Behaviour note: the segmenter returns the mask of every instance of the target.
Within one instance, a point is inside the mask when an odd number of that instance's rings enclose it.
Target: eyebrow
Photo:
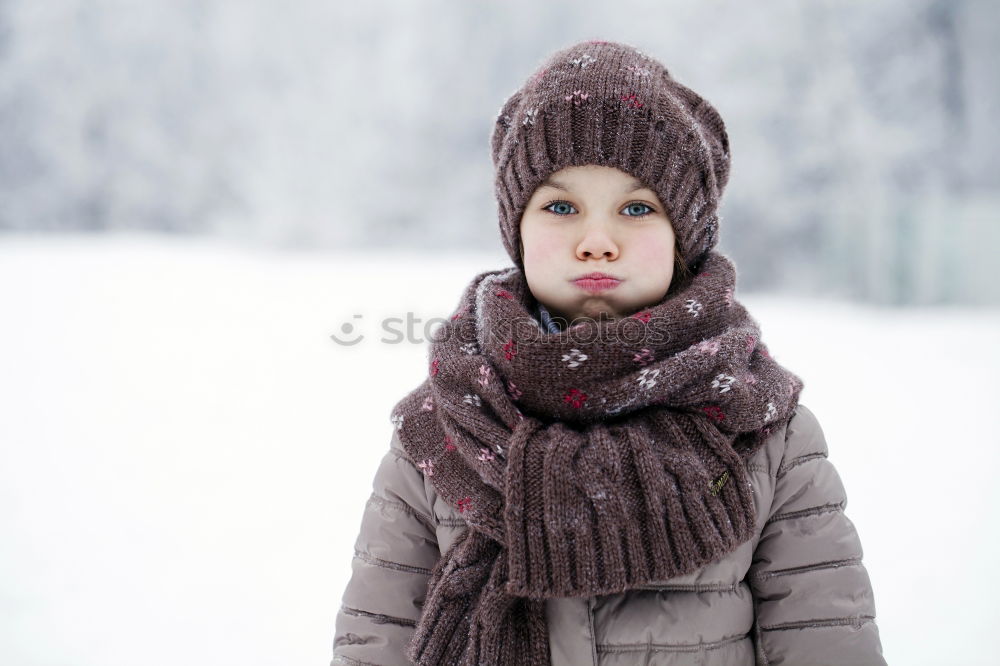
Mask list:
[[[569,192],[571,189],[564,184],[550,177],[541,183],[538,187],[545,187],[545,186]],[[647,189],[647,186],[643,183],[636,179],[633,179],[628,188],[624,191],[627,193],[642,189]]]

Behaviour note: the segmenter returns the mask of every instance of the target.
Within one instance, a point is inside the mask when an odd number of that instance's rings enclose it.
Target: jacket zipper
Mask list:
[[[598,666],[598,659],[596,647],[596,637],[594,617],[594,613],[595,597],[589,597],[587,601],[587,609],[590,637],[590,641],[592,653],[592,658],[593,666]]]

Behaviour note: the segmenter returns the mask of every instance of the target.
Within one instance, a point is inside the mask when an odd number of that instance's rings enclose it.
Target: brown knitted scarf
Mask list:
[[[632,587],[686,574],[724,556],[754,535],[756,516],[745,464],[774,428],[790,419],[804,383],[772,359],[761,341],[759,325],[733,296],[736,273],[730,258],[711,250],[688,283],[653,306],[620,320],[588,320],[558,333],[545,333],[531,314],[534,300],[519,268],[482,272],[467,286],[452,318],[435,331],[430,348],[429,378],[392,408],[392,418],[404,447],[444,500],[454,505],[469,525],[433,568],[421,616],[406,655],[417,665],[550,664],[545,598],[620,593]]]

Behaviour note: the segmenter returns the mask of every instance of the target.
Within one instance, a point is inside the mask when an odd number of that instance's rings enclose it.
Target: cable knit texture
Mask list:
[[[773,430],[790,419],[804,383],[777,363],[761,341],[759,325],[733,296],[736,268],[727,257],[711,250],[687,284],[650,307],[621,320],[585,320],[559,333],[547,333],[532,315],[536,308],[522,271],[518,267],[481,273],[468,284],[450,320],[434,332],[427,379],[395,405],[391,416],[407,454],[418,464],[441,497],[456,507],[470,528],[443,554],[430,576],[428,595],[407,654],[415,664],[549,664],[544,598],[607,594],[688,573],[724,556],[753,536],[756,516],[745,464]]]

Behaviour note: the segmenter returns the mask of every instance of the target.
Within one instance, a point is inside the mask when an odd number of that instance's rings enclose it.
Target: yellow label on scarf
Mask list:
[[[710,491],[712,495],[717,495],[718,493],[729,478],[729,474],[728,469],[717,479],[710,485],[711,490]]]

